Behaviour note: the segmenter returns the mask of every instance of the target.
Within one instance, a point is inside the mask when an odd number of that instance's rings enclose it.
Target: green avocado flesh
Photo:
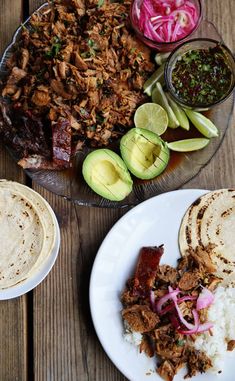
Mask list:
[[[170,154],[167,146],[165,142],[156,134],[150,131],[143,129],[137,128],[133,128],[126,134],[122,137],[120,147],[122,157],[128,168],[132,174],[141,179],[151,179],[159,175],[166,167],[168,163]]]
[[[124,199],[132,190],[133,182],[124,162],[117,154],[112,151],[108,149],[99,149],[88,154],[83,163],[82,171],[84,178],[87,183],[92,189],[96,193],[105,198],[114,201],[120,201]]]

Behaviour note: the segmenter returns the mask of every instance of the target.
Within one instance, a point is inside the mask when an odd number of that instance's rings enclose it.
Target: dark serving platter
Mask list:
[[[210,161],[220,146],[225,135],[226,131],[229,126],[233,110],[234,100],[234,96],[231,96],[227,101],[212,109],[205,114],[216,124],[220,132],[219,137],[211,139],[210,144],[202,150],[189,153],[183,153],[171,152],[171,156],[169,164],[165,171],[159,176],[152,180],[144,181],[134,178],[134,185],[133,190],[129,196],[124,200],[120,202],[115,202],[107,200],[94,193],[87,185],[83,178],[81,169],[83,161],[89,150],[88,148],[78,153],[74,159],[72,168],[60,171],[44,170],[25,170],[26,174],[34,181],[48,190],[80,205],[117,208],[132,206],[137,204],[151,197],[161,193],[177,189],[198,174],[201,169]],[[13,52],[21,35],[22,28],[27,27],[29,23],[30,18],[16,30],[11,43],[4,52],[0,62],[0,80],[7,75],[7,70],[6,63]],[[168,129],[162,138],[169,141],[199,136],[197,131],[192,127],[188,133],[179,128],[175,130]],[[34,12],[42,12],[48,4],[45,3]],[[14,159],[17,160],[14,152],[9,149]],[[111,147],[118,152],[118,145]]]

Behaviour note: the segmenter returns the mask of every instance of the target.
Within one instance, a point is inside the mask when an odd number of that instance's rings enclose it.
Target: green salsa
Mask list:
[[[232,79],[232,72],[226,61],[225,55],[221,47],[218,44],[216,47],[207,49],[190,50],[182,55],[176,62],[171,74],[171,82],[175,92],[179,99],[188,104],[193,105],[210,105],[215,103],[222,99],[228,92],[230,88]]]

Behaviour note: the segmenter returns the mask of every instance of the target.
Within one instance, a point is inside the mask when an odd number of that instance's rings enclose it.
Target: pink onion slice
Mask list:
[[[198,297],[194,296],[187,295],[177,299],[177,303],[179,304],[185,301],[192,301],[198,299],[196,298]],[[175,307],[174,303],[171,303],[171,304],[162,309],[160,313],[159,311],[159,315],[161,315],[161,316],[174,309]]]
[[[210,306],[214,301],[214,296],[212,292],[208,289],[205,287],[204,286],[200,294],[199,295],[198,300],[197,298],[196,308],[198,311],[204,308],[206,308]]]
[[[194,320],[194,324],[191,329],[187,330],[178,329],[178,332],[182,334],[186,334],[189,335],[198,333],[199,328],[200,326],[200,322],[198,312],[194,309],[193,308],[192,312]]]
[[[195,325],[194,325],[190,323],[184,318],[182,313],[178,305],[177,301],[177,297],[173,293],[174,290],[169,286],[168,288],[170,293],[172,294],[172,299],[174,303],[175,307],[175,308],[178,314],[178,316],[180,320],[183,324],[186,327],[190,330],[191,330],[195,329]]]
[[[213,324],[209,322],[203,324],[199,324],[199,326],[197,330],[196,329],[196,333],[194,329],[192,330],[186,330],[178,329],[178,332],[185,335],[191,335],[197,333],[195,334],[202,333],[208,331],[212,328],[213,328]]]
[[[161,314],[162,308],[165,303],[170,300],[173,300],[173,297],[177,298],[176,297],[180,292],[181,291],[177,288],[176,290],[171,289],[173,291],[170,291],[170,287],[169,288],[169,293],[168,293],[161,298],[159,300],[157,304],[156,305],[156,311],[160,314]]]
[[[213,327],[213,324],[209,322],[201,324],[200,325],[200,321],[198,312],[200,309],[208,307],[212,303],[214,299],[214,295],[208,289],[204,287],[201,293],[198,298],[195,296],[189,295],[185,295],[179,298],[177,297],[181,292],[178,288],[174,290],[171,286],[167,287],[169,292],[158,300],[157,304],[155,296],[153,289],[150,292],[150,301],[153,311],[158,313],[161,316],[169,312],[173,312],[173,310],[176,310],[177,316],[172,313],[169,315],[172,325],[176,328],[178,332],[182,334],[189,335],[195,334],[207,331]],[[179,304],[185,301],[195,301],[197,298],[196,309],[192,309],[192,313],[194,320],[193,324],[187,321],[184,317],[180,309]],[[171,301],[171,303],[163,308],[164,304],[169,301]],[[187,330],[181,327],[183,326],[187,328]]]

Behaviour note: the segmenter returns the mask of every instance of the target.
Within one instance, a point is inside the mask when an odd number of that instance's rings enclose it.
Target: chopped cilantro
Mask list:
[[[90,48],[94,47],[94,41],[92,39],[88,39],[88,45]]]
[[[181,339],[177,340],[176,345],[181,347],[185,345],[185,341],[183,340],[179,340]]]
[[[53,58],[57,56],[62,46],[61,40],[57,37],[54,37],[53,40],[53,42],[51,46],[51,50],[46,52],[45,53],[45,57],[48,58]]]
[[[99,8],[103,6],[104,2],[104,0],[99,0],[97,6]]]

